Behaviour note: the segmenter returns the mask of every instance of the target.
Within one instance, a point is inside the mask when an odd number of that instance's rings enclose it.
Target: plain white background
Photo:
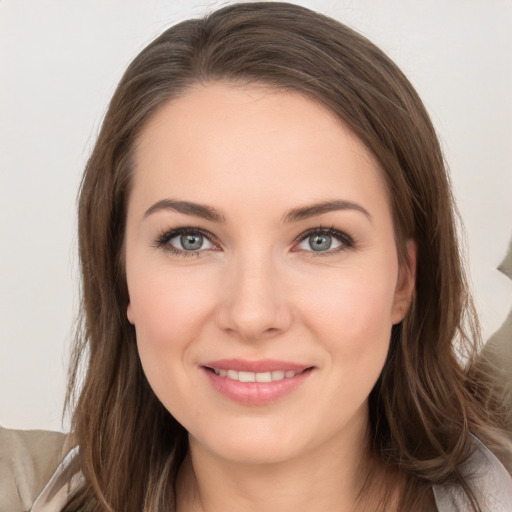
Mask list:
[[[106,105],[126,65],[149,42],[163,30],[181,19],[200,16],[229,2],[216,1],[94,0],[88,2],[44,0],[0,0],[0,423],[8,427],[66,429],[61,419],[67,367],[77,303],[78,283],[75,227],[75,199],[82,169],[96,137]],[[459,206],[466,227],[468,258],[473,284],[486,338],[500,326],[512,304],[512,283],[496,269],[505,254],[512,231],[512,4],[507,0],[431,0],[427,2],[408,0],[312,0],[296,2],[334,17],[365,34],[391,56],[406,73],[429,109],[445,150]]]

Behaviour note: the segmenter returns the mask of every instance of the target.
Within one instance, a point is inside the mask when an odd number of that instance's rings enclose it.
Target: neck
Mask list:
[[[285,510],[307,510],[311,512],[352,512],[360,509],[358,499],[369,470],[371,463],[367,448],[367,416],[361,428],[354,429],[350,435],[344,432],[315,449],[288,460],[258,464],[228,460],[210,451],[193,438],[189,438],[189,452],[180,469],[177,482],[177,512],[224,512],[228,510],[242,510],[250,512],[281,512]]]

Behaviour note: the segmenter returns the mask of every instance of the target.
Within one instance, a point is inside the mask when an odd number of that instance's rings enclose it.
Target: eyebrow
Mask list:
[[[171,199],[163,199],[154,204],[145,212],[144,217],[146,217],[156,212],[163,210],[171,210],[177,212],[202,218],[214,222],[221,223],[225,221],[224,215],[214,208],[209,206],[187,201],[179,201]]]
[[[371,223],[373,220],[371,214],[362,206],[355,202],[343,200],[331,200],[291,209],[283,218],[283,222],[286,223],[294,222],[306,219],[333,211],[346,210],[354,210],[360,212],[366,216]]]
[[[282,218],[283,223],[291,223],[306,219],[333,211],[346,210],[354,210],[362,213],[372,222],[373,219],[370,213],[362,206],[355,202],[343,200],[331,200],[291,209]],[[163,210],[170,210],[188,215],[190,215],[214,222],[219,223],[225,222],[225,216],[213,207],[188,201],[181,201],[170,199],[164,199],[158,201],[145,211],[144,217]]]

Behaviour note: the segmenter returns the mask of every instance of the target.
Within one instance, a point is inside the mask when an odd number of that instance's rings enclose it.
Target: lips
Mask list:
[[[274,401],[290,393],[306,380],[314,368],[310,366],[289,362],[273,360],[266,360],[252,361],[236,359],[212,361],[201,365],[210,383],[218,392],[239,403],[247,405],[263,405]]]

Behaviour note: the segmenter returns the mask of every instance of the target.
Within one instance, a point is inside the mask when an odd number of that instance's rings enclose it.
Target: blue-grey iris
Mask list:
[[[332,236],[325,234],[316,234],[309,237],[308,241],[310,246],[312,250],[317,251],[322,251],[327,250],[331,247],[332,241]]]
[[[186,250],[192,251],[197,250],[201,248],[203,244],[203,236],[200,234],[183,234],[180,238],[181,246]]]

